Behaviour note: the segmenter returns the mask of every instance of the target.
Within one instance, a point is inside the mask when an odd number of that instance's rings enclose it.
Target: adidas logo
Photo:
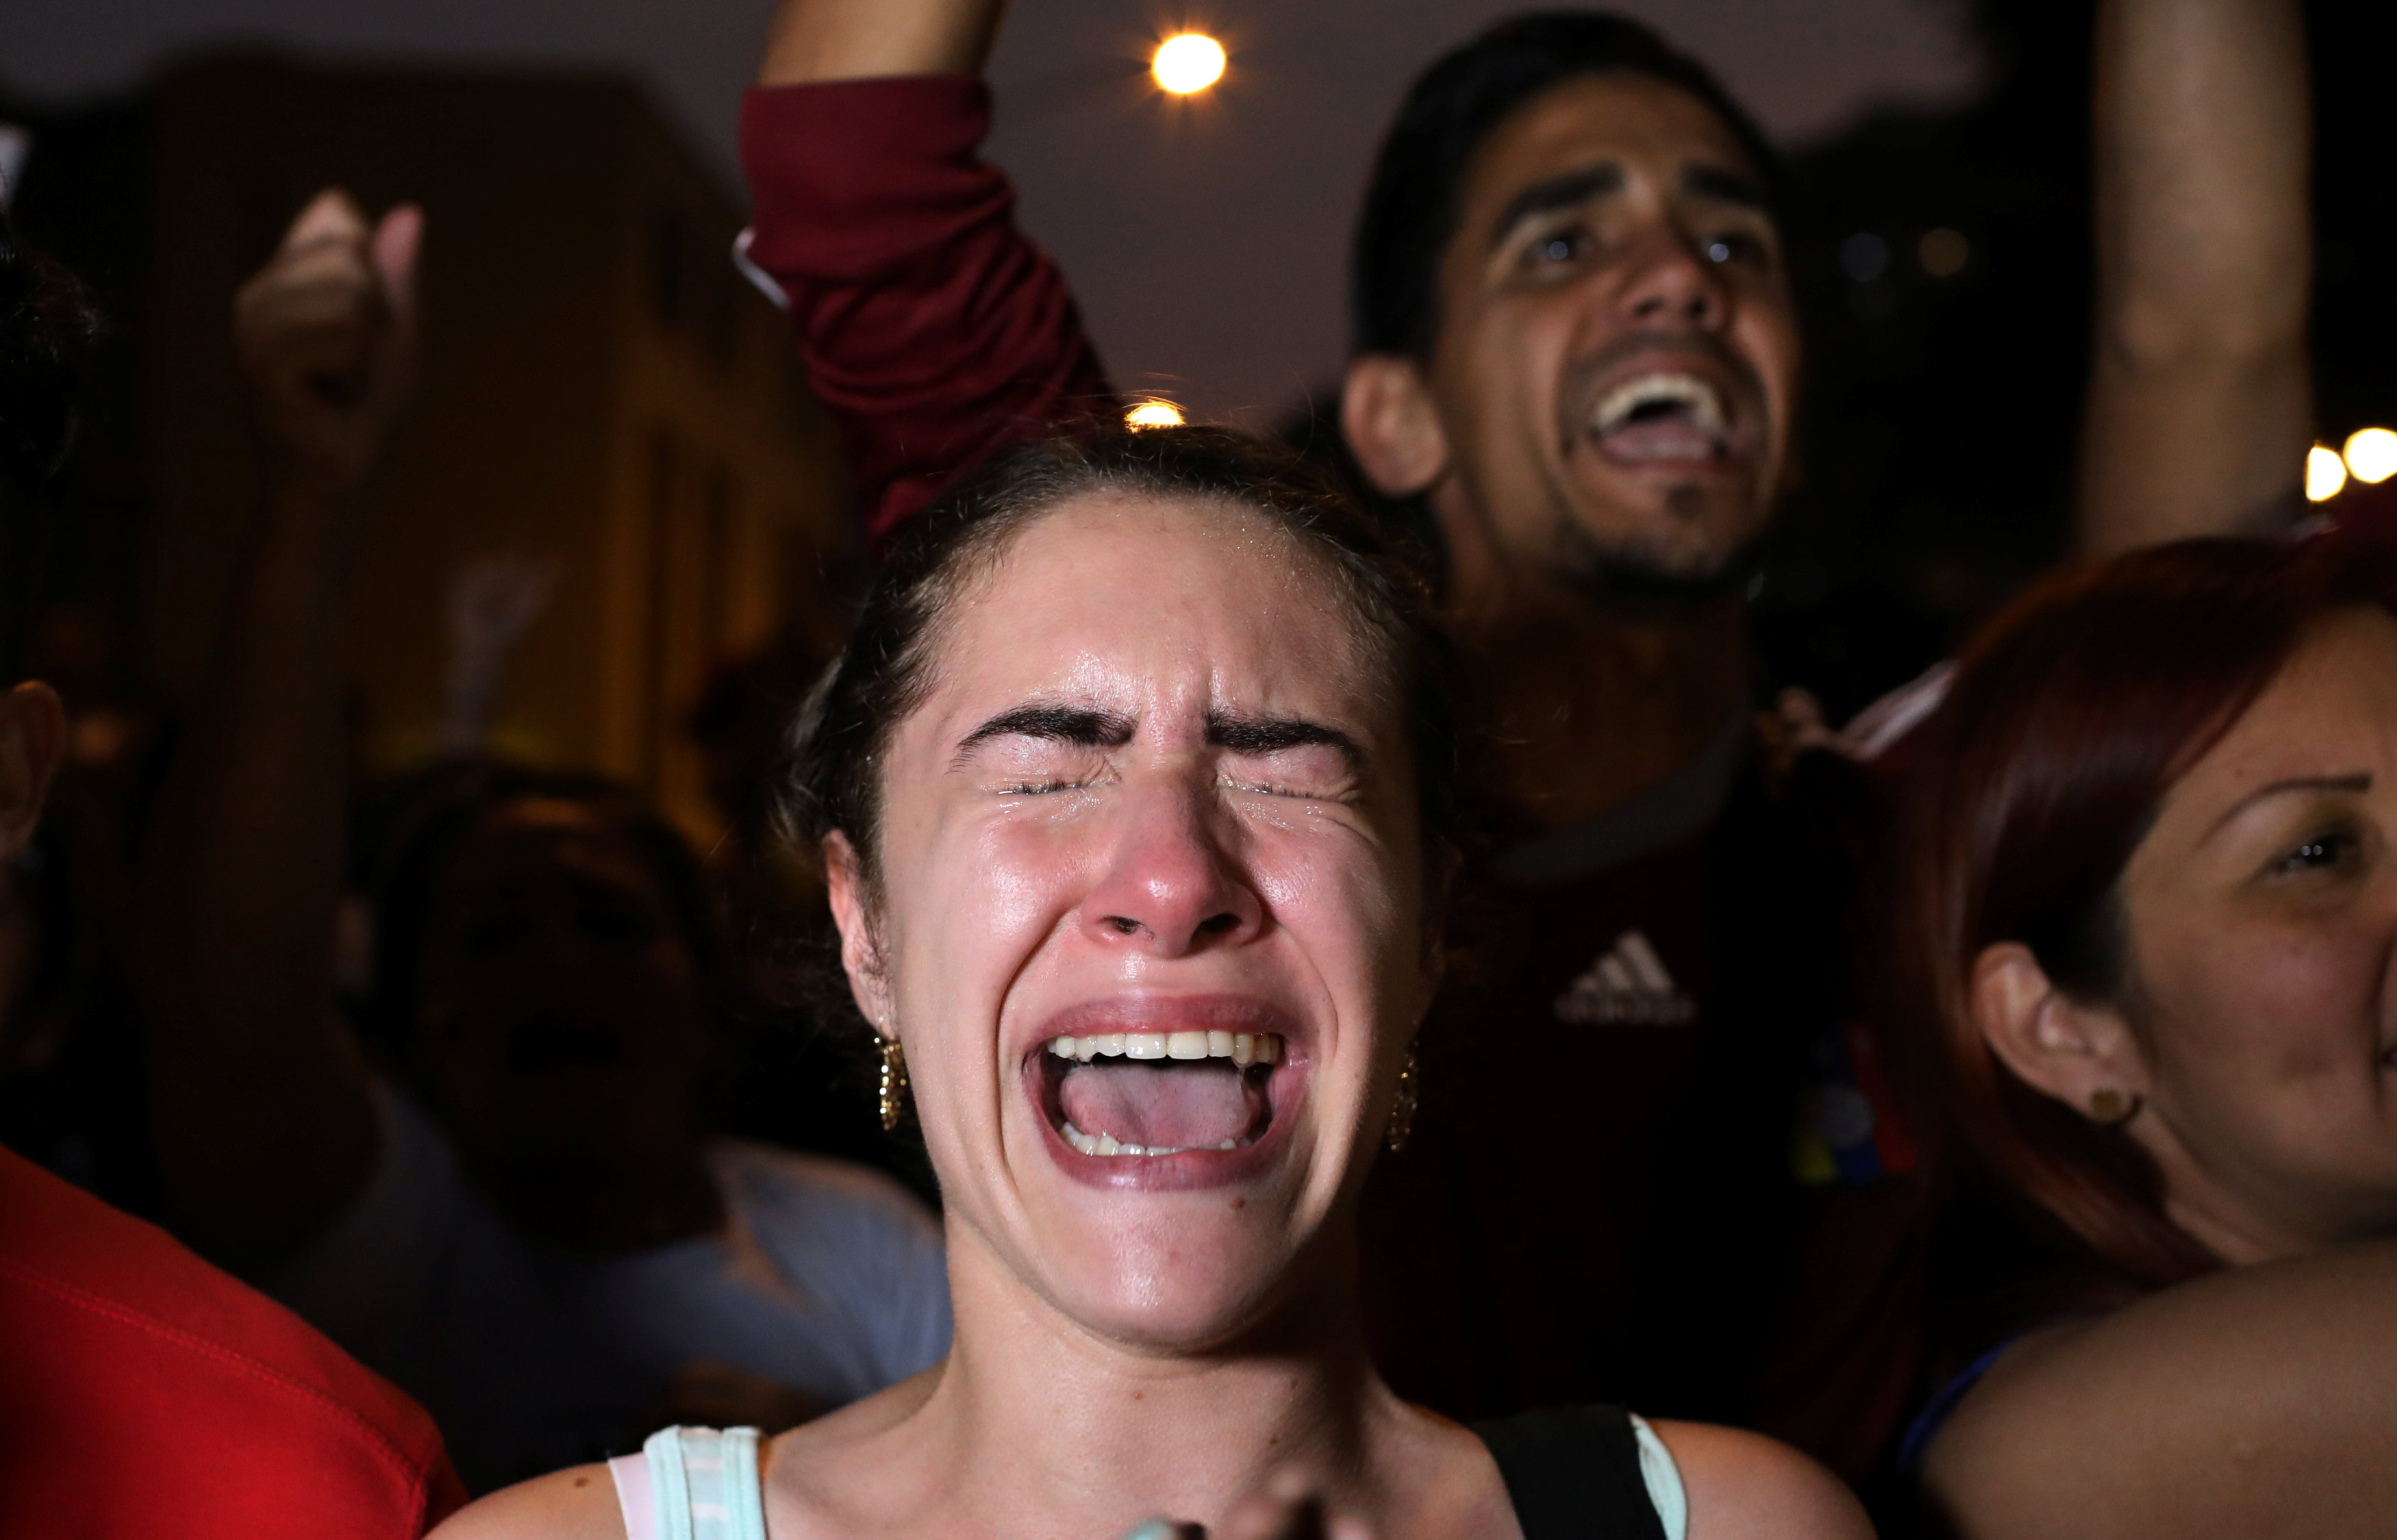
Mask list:
[[[1636,928],[1623,933],[1555,1002],[1554,1012],[1560,1022],[1588,1024],[1682,1025],[1694,1019],[1695,1002],[1678,988],[1645,934]]]

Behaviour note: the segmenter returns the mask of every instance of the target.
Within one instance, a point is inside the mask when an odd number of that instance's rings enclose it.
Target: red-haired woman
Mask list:
[[[2082,1248],[2096,1297],[2116,1304],[2031,1320],[1935,1402],[1913,1440],[1929,1498],[1967,1536],[2388,1534],[2397,1501],[2397,565],[2369,550],[2206,541],[2160,548],[2050,581],[1999,619],[1970,651],[1928,736],[1919,782],[1904,961],[1913,976],[1920,1068],[1956,1150]]]

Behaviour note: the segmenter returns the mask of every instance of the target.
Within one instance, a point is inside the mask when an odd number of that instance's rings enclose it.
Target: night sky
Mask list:
[[[1439,51],[1491,19],[1526,7],[1495,0],[1206,0],[1186,7],[1145,0],[1020,0],[994,67],[1000,122],[991,152],[1022,186],[1025,222],[1064,261],[1119,383],[1159,390],[1207,414],[1274,414],[1335,370],[1342,352],[1341,272],[1346,231],[1373,143],[1406,81]],[[236,41],[270,42],[347,59],[539,62],[636,72],[730,177],[734,115],[770,8],[763,0],[0,0],[0,86],[43,99],[126,87],[173,51]],[[1784,142],[1802,145],[1884,102],[1953,100],[1973,89],[1976,64],[1958,36],[1952,0],[1627,0],[1616,7],[1652,20],[1713,64]],[[1228,79],[1202,101],[1167,100],[1147,86],[1143,63],[1154,40],[1187,23],[1217,33],[1233,50]]]

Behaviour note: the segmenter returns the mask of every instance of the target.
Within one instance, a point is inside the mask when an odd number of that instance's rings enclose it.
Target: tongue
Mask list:
[[[1247,1136],[1265,1106],[1263,1086],[1253,1087],[1229,1060],[1174,1065],[1122,1061],[1077,1066],[1068,1072],[1058,1090],[1065,1118],[1078,1129],[1090,1134],[1108,1133],[1119,1143],[1153,1148],[1211,1147]]]
[[[1711,460],[1716,449],[1716,436],[1695,420],[1685,407],[1639,414],[1600,435],[1600,442],[1607,453],[1627,460]]]

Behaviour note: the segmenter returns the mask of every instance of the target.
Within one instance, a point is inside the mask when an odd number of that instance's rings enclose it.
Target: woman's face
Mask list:
[[[2145,1041],[2136,1051],[2147,1105],[2131,1128],[2163,1165],[2176,1220],[2237,1261],[2302,1249],[2397,1227],[2397,621],[2377,610],[2354,610],[2323,623],[2266,693],[2168,794],[2156,824],[2127,866],[2123,885]]]
[[[862,1007],[905,1047],[918,1111],[947,1207],[961,1291],[998,1266],[1069,1319],[1116,1340],[1172,1350],[1223,1343],[1273,1308],[1302,1265],[1337,1257],[1348,1203],[1369,1163],[1434,973],[1410,745],[1379,670],[1356,644],[1317,560],[1264,518],[1212,502],[1093,492],[1022,530],[992,573],[970,583],[941,642],[926,702],[897,728],[884,766],[881,907],[870,919],[837,846],[833,893]]]

